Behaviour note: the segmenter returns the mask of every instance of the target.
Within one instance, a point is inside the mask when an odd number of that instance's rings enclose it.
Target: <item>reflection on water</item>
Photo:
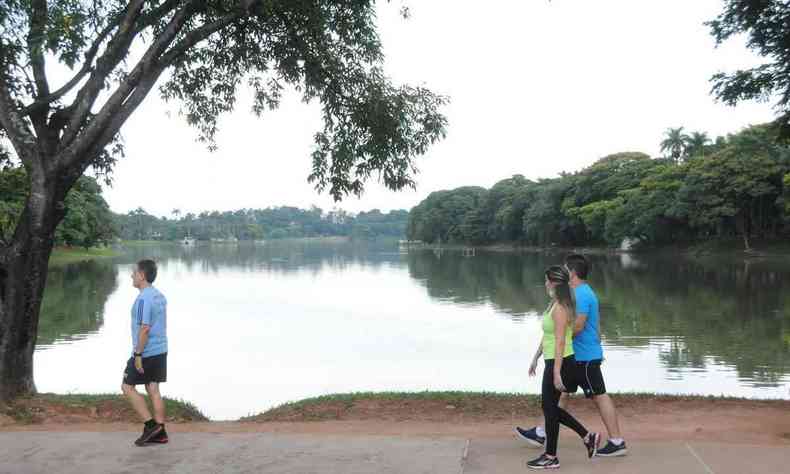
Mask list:
[[[91,261],[50,267],[39,322],[37,345],[39,349],[47,348],[56,341],[71,341],[83,339],[96,332],[103,322],[104,306],[109,295],[117,289],[117,268],[114,264]]]
[[[541,270],[562,259],[560,254],[478,252],[470,257],[454,250],[400,252],[394,243],[282,241],[256,245],[162,245],[132,248],[113,262],[90,262],[51,269],[41,319],[37,357],[37,382],[44,391],[113,391],[129,346],[128,311],[136,293],[129,281],[130,266],[140,258],[153,257],[161,264],[158,285],[169,299],[172,374],[179,376],[167,384],[171,395],[193,400],[213,416],[236,417],[296,398],[337,391],[444,388],[538,392],[537,381],[526,378],[525,368],[540,334],[539,315],[547,305]],[[613,390],[624,390],[790,397],[790,313],[784,308],[790,293],[790,264],[786,261],[746,261],[734,259],[691,259],[663,256],[618,255],[591,257],[594,269],[590,279],[601,300],[607,383]],[[96,376],[61,377],[66,364],[91,364]],[[237,388],[229,398],[221,384]]]
[[[704,369],[709,361],[732,365],[743,380],[760,385],[775,386],[790,372],[790,311],[785,309],[790,301],[790,262],[736,261],[719,258],[687,260],[677,258],[619,255],[590,257],[594,269],[589,280],[600,296],[603,339],[607,346],[621,348],[659,348],[661,362],[671,369],[682,368]],[[491,302],[515,320],[543,311],[547,307],[541,270],[561,260],[563,255],[541,254],[478,253],[475,258],[465,258],[458,252],[443,252],[441,257],[427,251],[408,254],[410,276],[423,283],[432,297],[459,303]]]

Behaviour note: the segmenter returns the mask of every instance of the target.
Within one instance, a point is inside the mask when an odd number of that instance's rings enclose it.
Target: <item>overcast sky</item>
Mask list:
[[[489,186],[516,173],[535,179],[583,168],[602,156],[621,151],[643,151],[656,157],[664,129],[673,125],[706,132],[712,137],[734,132],[745,126],[770,120],[773,115],[769,104],[746,104],[733,108],[715,103],[709,92],[711,74],[754,64],[759,60],[738,41],[716,48],[703,22],[714,18],[721,8],[721,0],[518,0],[479,2],[453,0],[407,1],[413,16],[405,21],[398,14],[401,1],[380,5],[378,22],[386,56],[386,70],[395,82],[422,84],[450,97],[448,137],[419,160],[418,189],[393,193],[373,182],[361,200],[351,196],[336,206],[355,212],[376,208],[384,210],[412,207],[431,192],[466,185]],[[150,96],[123,129],[128,154],[115,168],[113,186],[105,192],[112,210],[123,213],[139,206],[156,215],[169,215],[174,208],[189,212],[289,205],[307,207],[314,204],[328,210],[336,205],[327,194],[318,195],[307,181],[313,134],[321,127],[317,104],[303,104],[295,93],[287,95],[280,108],[258,120],[249,111],[249,101],[244,90],[237,111],[221,120],[217,152],[211,153],[195,141],[196,133],[176,114],[177,104],[163,104],[155,95]]]

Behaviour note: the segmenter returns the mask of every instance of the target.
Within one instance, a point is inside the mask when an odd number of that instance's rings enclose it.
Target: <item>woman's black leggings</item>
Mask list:
[[[542,385],[542,407],[545,420],[546,442],[546,454],[556,456],[558,438],[559,434],[560,423],[574,430],[583,439],[588,433],[585,427],[570,414],[558,406],[561,393],[555,388],[553,375],[555,359],[547,359],[545,363]],[[568,391],[575,392],[577,385],[575,379],[575,360],[573,355],[563,358],[561,372],[563,383]]]

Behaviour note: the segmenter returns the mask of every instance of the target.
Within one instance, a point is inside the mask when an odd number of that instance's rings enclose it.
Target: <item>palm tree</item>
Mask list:
[[[706,132],[693,132],[690,136],[686,137],[685,149],[685,153],[687,157],[702,156],[704,159],[705,146],[711,141]]]
[[[668,128],[665,133],[665,138],[660,145],[661,152],[669,152],[669,156],[676,162],[678,162],[683,154],[688,137],[683,131],[684,127],[677,128]]]

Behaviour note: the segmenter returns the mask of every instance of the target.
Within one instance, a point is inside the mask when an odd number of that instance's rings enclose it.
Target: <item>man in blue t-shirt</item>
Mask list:
[[[571,276],[570,284],[574,291],[577,314],[574,323],[573,345],[577,367],[577,382],[584,392],[586,397],[594,400],[609,434],[608,442],[604,447],[597,450],[596,455],[604,457],[627,455],[626,445],[621,435],[616,409],[606,390],[601,368],[603,353],[600,337],[599,303],[596,294],[587,282],[590,266],[586,258],[582,255],[574,254],[565,258],[565,266]],[[517,435],[535,447],[542,447],[545,442],[545,431],[540,426],[527,430],[516,427]],[[559,406],[564,409],[568,402],[568,393],[562,393]]]
[[[134,266],[132,273],[132,283],[139,293],[132,307],[131,316],[131,327],[133,354],[126,364],[123,377],[122,390],[134,409],[144,421],[143,435],[134,442],[138,447],[150,443],[168,443],[168,438],[164,427],[165,415],[165,407],[159,389],[159,383],[165,382],[167,377],[167,301],[163,294],[151,285],[157,277],[157,267],[153,260],[142,260]],[[137,392],[135,386],[143,383],[152,402],[154,413],[153,419],[143,396]]]

